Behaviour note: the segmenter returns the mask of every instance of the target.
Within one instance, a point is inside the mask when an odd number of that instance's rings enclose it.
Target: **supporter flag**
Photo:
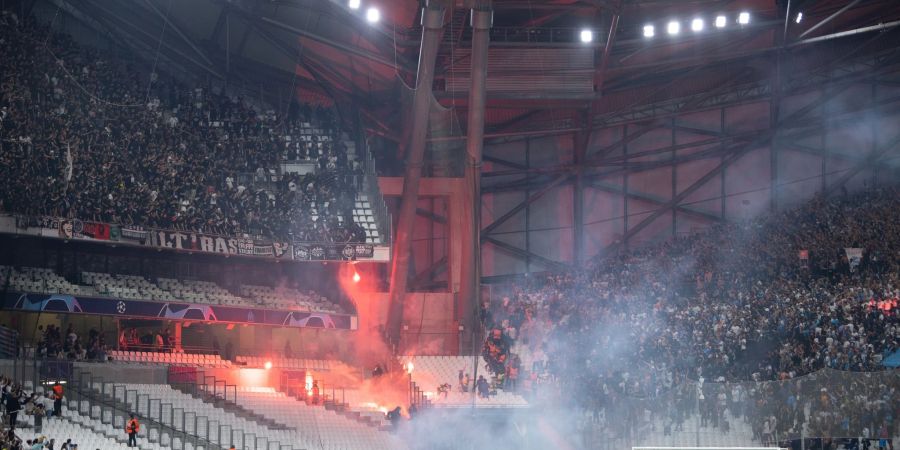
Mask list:
[[[111,228],[109,224],[93,222],[85,222],[83,225],[83,234],[94,239],[105,240],[110,240]]]
[[[66,157],[66,171],[65,175],[66,185],[68,188],[68,184],[71,180],[73,173],[74,162],[70,146],[67,142]]]
[[[860,265],[863,255],[863,248],[845,248],[845,252],[848,260],[851,271],[853,271]]]
[[[117,225],[110,225],[109,234],[109,239],[115,241],[119,241],[121,237],[121,228]]]

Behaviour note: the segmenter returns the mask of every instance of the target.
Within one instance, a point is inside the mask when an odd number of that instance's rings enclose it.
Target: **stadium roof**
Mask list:
[[[650,120],[662,114],[681,113],[761,94],[759,88],[770,81],[775,59],[789,57],[788,70],[812,72],[895,46],[900,11],[895,0],[790,0],[772,0],[495,0],[488,88],[487,137],[564,133],[585,127],[632,120]],[[414,85],[420,35],[418,2],[410,0],[362,0],[362,8],[353,11],[343,0],[51,0],[55,5],[149,59],[242,86],[250,92],[257,90],[277,104],[285,104],[289,93],[305,101],[330,103],[331,99],[359,106],[369,129],[398,140],[398,130],[378,118],[399,117],[401,85]],[[445,106],[456,106],[460,124],[465,124],[469,37],[468,14],[474,0],[448,1],[444,39],[438,56],[434,96]],[[383,18],[376,24],[368,24],[362,11],[371,6],[381,8]],[[681,32],[673,37],[665,32],[671,20],[681,23]],[[583,43],[578,37],[581,29],[593,30],[593,42]],[[695,17],[705,20],[703,32],[691,31],[690,24]],[[727,26],[718,30],[712,23],[719,14],[728,18]],[[750,23],[740,25],[736,19],[741,11],[750,13]],[[654,24],[655,37],[644,37],[644,26]]]

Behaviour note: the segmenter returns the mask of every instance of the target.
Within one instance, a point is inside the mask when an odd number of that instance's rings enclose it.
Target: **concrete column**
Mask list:
[[[422,14],[423,31],[413,109],[410,139],[407,156],[405,177],[392,258],[391,289],[391,296],[387,331],[390,342],[396,351],[399,344],[402,324],[403,304],[407,288],[412,236],[414,229],[419,182],[421,177],[428,126],[435,61],[442,34],[444,15],[444,9],[440,1],[431,0],[427,2]]]
[[[473,29],[471,57],[471,84],[468,99],[468,112],[465,178],[466,191],[463,206],[467,213],[466,233],[461,233],[465,240],[462,245],[461,262],[462,281],[457,299],[457,312],[459,324],[465,327],[460,344],[460,351],[464,354],[473,348],[473,333],[478,325],[475,312],[480,303],[481,252],[480,245],[481,174],[486,102],[486,86],[488,51],[493,14],[489,1],[485,4],[477,5],[471,10],[471,25]]]

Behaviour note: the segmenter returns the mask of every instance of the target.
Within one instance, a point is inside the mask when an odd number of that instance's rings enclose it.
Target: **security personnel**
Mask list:
[[[54,404],[53,417],[61,417],[62,413],[62,402],[64,394],[63,388],[58,381],[57,381],[52,388]]]
[[[128,436],[128,447],[137,447],[136,436],[140,429],[140,425],[134,414],[130,414],[130,419],[127,423],[125,429]]]

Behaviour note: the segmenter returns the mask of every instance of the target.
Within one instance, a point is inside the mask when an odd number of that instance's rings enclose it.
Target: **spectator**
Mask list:
[[[320,108],[301,119],[257,112],[241,98],[212,90],[188,87],[153,73],[145,73],[93,49],[80,48],[71,37],[4,11],[0,17],[0,29],[5,41],[0,51],[5,70],[0,81],[0,129],[5,137],[0,146],[0,210],[28,216],[48,216],[236,236],[249,235],[274,239],[325,242],[365,241],[365,232],[351,220],[360,170],[342,142],[331,111]],[[317,170],[308,174],[280,173],[280,163],[287,158],[301,158],[318,161]]]

